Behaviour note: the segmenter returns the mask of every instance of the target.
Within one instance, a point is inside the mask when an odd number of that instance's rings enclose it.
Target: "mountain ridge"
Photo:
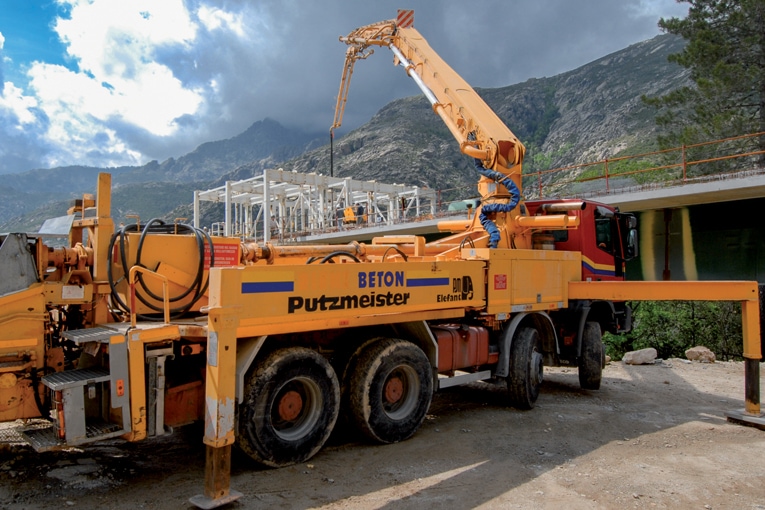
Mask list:
[[[0,188],[0,196],[8,198],[0,207],[0,232],[24,227],[33,231],[41,213],[34,210],[56,200],[65,200],[93,190],[98,171],[109,171],[113,174],[115,219],[122,222],[124,214],[164,214],[169,219],[188,209],[193,189],[205,189],[256,176],[266,168],[280,167],[306,173],[312,172],[425,187],[458,193],[473,192],[478,178],[470,159],[462,154],[448,130],[422,95],[393,100],[378,111],[367,123],[337,139],[334,144],[334,168],[330,168],[330,152],[325,133],[313,133],[286,128],[272,118],[255,121],[246,131],[229,139],[206,142],[188,154],[161,162],[153,161],[142,166],[105,169],[71,167],[37,170],[5,176]],[[603,57],[571,71],[551,77],[529,79],[525,82],[498,88],[475,88],[477,92],[527,147],[525,170],[550,168],[615,157],[625,151],[654,148],[656,128],[652,110],[641,100],[642,96],[662,95],[689,82],[687,71],[667,60],[667,55],[681,51],[685,40],[674,35],[660,35]],[[168,186],[164,197],[161,192],[163,182]]]

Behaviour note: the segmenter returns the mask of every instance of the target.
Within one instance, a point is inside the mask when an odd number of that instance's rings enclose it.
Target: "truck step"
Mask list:
[[[21,429],[19,432],[23,439],[27,441],[34,450],[38,452],[52,451],[72,446],[72,443],[67,443],[58,437],[58,429],[52,425],[51,426],[42,428]],[[89,422],[86,427],[86,437],[77,444],[87,443],[115,437],[124,434],[125,431],[117,424],[109,423],[101,421]]]
[[[109,380],[110,375],[107,369],[100,367],[94,367],[90,368],[80,369],[53,373],[42,377],[42,382],[53,391],[59,391],[92,383],[104,382]]]
[[[115,329],[107,327],[94,327],[75,330],[69,330],[62,332],[62,337],[79,345],[80,344],[88,342],[93,342],[108,343],[111,337],[120,333]]]
[[[443,389],[449,387],[467,384],[474,382],[486,380],[492,378],[492,372],[489,370],[479,372],[467,373],[458,371],[451,377],[440,375],[438,381],[438,388]]]

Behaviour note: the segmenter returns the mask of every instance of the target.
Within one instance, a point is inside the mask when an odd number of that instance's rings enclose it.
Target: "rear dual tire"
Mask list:
[[[349,364],[345,387],[347,411],[350,422],[367,437],[378,443],[395,443],[409,438],[416,432],[424,420],[432,398],[433,390],[433,378],[429,360],[421,349],[409,341],[386,338],[368,343],[354,356]]]
[[[331,434],[339,413],[340,394],[339,383],[334,371],[326,359],[314,351],[306,348],[288,348],[273,352],[260,362],[250,374],[244,388],[244,400],[240,408],[237,444],[242,451],[261,464],[271,467],[281,467],[303,462],[314,456],[321,448]]]

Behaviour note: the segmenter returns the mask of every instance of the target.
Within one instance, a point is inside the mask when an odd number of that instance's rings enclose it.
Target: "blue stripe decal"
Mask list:
[[[285,292],[294,292],[294,282],[288,281],[284,281],[280,282],[242,282],[242,293],[262,293]]]
[[[447,278],[411,278],[406,280],[406,287],[420,287],[443,286],[448,286],[450,283],[448,276]]]
[[[585,269],[586,269],[590,272],[596,275],[607,276],[615,276],[615,270],[607,270],[597,269],[593,267],[585,262],[581,262]]]

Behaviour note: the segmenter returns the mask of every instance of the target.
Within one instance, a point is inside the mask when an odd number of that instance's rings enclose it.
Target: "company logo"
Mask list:
[[[288,299],[288,313],[292,314],[300,311],[309,312],[342,310],[375,307],[381,307],[402,306],[407,304],[410,298],[410,293],[373,293],[365,295],[328,296],[312,297],[290,296]]]
[[[450,294],[441,294],[437,296],[437,302],[467,301],[472,299],[474,294],[474,289],[471,277],[466,275],[465,276],[452,279],[452,290]]]
[[[358,272],[358,288],[378,288],[403,287],[405,283],[404,271],[371,271],[367,272]]]

